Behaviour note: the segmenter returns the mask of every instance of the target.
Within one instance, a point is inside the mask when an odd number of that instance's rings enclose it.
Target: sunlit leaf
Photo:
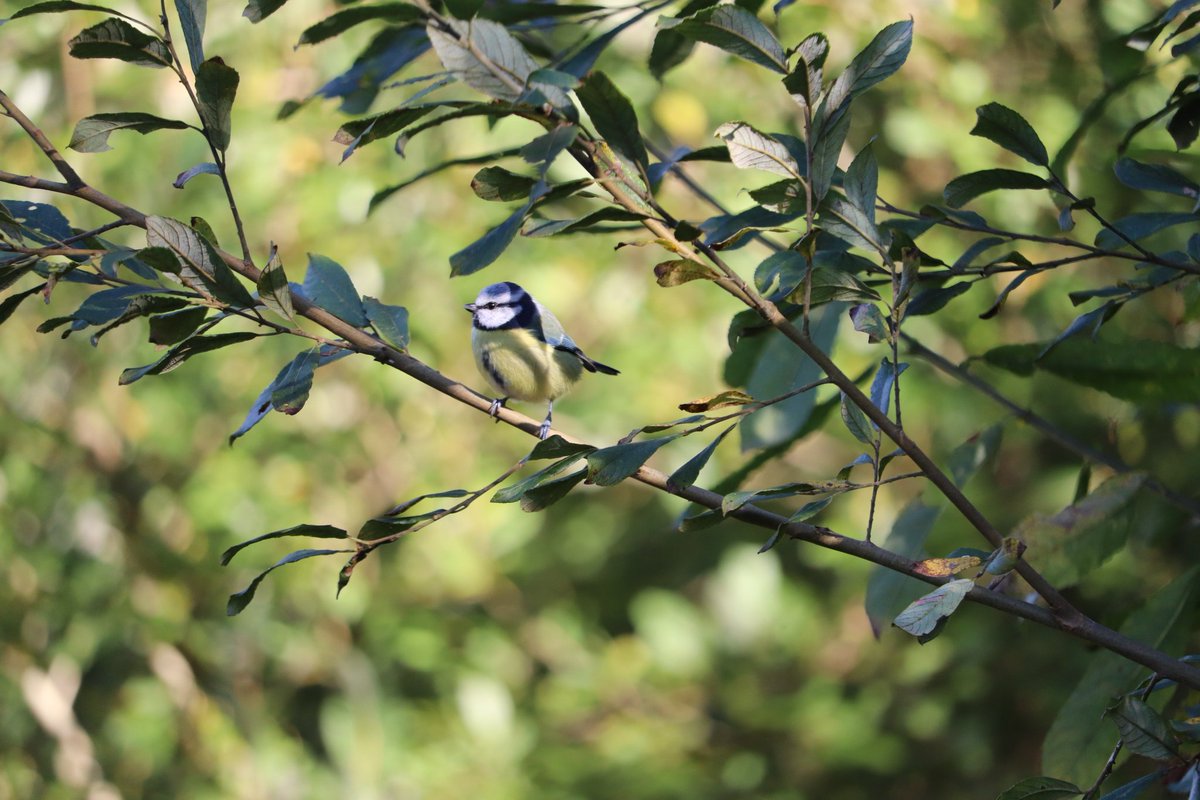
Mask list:
[[[701,413],[716,408],[732,405],[743,405],[755,402],[754,398],[748,394],[736,389],[730,389],[701,399],[680,404],[680,410],[695,413]]]
[[[257,284],[259,298],[266,307],[288,320],[294,319],[294,310],[288,281],[276,246],[272,244],[268,262],[261,272]]]
[[[654,268],[654,274],[658,285],[665,288],[675,287],[696,280],[717,280],[721,275],[713,268],[701,263],[686,259],[679,259],[659,263]]]
[[[77,123],[68,147],[77,151],[87,153],[103,152],[112,149],[108,142],[109,136],[114,132],[128,130],[143,134],[162,129],[184,129],[189,127],[186,123],[139,112],[125,112],[98,114],[83,118]]]
[[[784,75],[788,72],[785,52],[782,46],[771,31],[752,13],[736,5],[721,5],[702,10],[685,19],[671,18],[659,18],[659,26],[689,39],[714,45],[726,51]]]
[[[917,573],[934,577],[948,577],[977,568],[982,564],[982,558],[972,555],[965,556],[925,559],[916,563],[913,568]]]
[[[975,585],[971,579],[956,579],[945,584],[915,601],[895,618],[893,625],[917,637],[923,642],[935,634],[943,620],[951,615],[959,606]]]
[[[515,101],[524,93],[530,74],[538,69],[538,65],[504,26],[489,20],[477,18],[471,21],[457,20],[446,20],[449,32],[432,23],[427,28],[429,38],[442,64],[458,78],[469,86],[495,99]]]
[[[636,114],[629,100],[603,72],[596,71],[589,74],[575,93],[590,118],[597,133],[616,151],[644,170],[648,168],[649,162]]]
[[[784,145],[774,138],[760,132],[744,122],[728,122],[717,128],[714,135],[724,141],[729,150],[732,163],[737,167],[743,169],[757,169],[797,179],[801,177],[800,169],[796,160]]]
[[[288,415],[296,415],[306,403],[313,384],[314,373],[319,361],[319,348],[315,347],[297,354],[281,371],[273,382],[270,398],[271,407],[275,410]]]

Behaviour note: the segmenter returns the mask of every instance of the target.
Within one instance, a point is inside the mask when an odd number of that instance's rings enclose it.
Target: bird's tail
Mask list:
[[[620,374],[618,370],[602,363],[592,360],[581,352],[578,352],[577,354],[584,368],[590,372],[596,373],[597,372],[608,375],[616,375]]]

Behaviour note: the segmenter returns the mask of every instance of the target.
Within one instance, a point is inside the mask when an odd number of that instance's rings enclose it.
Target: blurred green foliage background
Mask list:
[[[672,531],[681,502],[635,484],[577,491],[542,515],[484,502],[366,560],[338,600],[333,595],[339,561],[316,559],[275,571],[241,617],[225,618],[225,598],[291,548],[279,541],[255,546],[221,569],[216,558],[232,543],[304,521],[350,527],[415,494],[482,485],[528,451],[527,438],[360,356],[320,370],[310,404],[295,418],[272,415],[232,448],[225,443],[258,393],[304,343],[279,337],[193,360],[172,374],[119,388],[119,370],[157,358],[140,325],[121,327],[99,342],[34,333],[41,320],[73,309],[84,294],[64,284],[49,309],[27,302],[0,333],[0,797],[359,798],[946,798],[990,796],[1037,769],[1040,740],[1090,655],[1074,641],[973,606],[959,613],[945,635],[922,647],[894,630],[875,642],[862,608],[868,565],[788,542],[756,556],[764,535],[731,522],[685,536]],[[346,68],[370,36],[365,28],[322,46],[293,48],[301,30],[337,7],[317,0],[293,0],[264,23],[249,25],[238,2],[211,2],[205,48],[241,71],[229,168],[257,258],[275,241],[294,281],[312,251],[344,264],[361,292],[409,307],[415,356],[478,389],[463,304],[491,280],[517,280],[557,313],[590,354],[623,370],[620,378],[587,380],[555,410],[558,426],[597,444],[610,444],[635,426],[677,418],[676,404],[719,391],[731,299],[693,284],[668,291],[653,285],[654,248],[613,247],[645,234],[519,240],[486,274],[450,281],[446,259],[508,213],[470,195],[471,167],[448,171],[396,195],[367,216],[370,195],[433,163],[527,140],[530,131],[467,120],[416,140],[402,160],[386,145],[365,148],[339,166],[336,104],[316,99],[284,122],[275,113]],[[817,29],[832,40],[831,64],[842,65],[884,24],[912,14],[917,38],[905,69],[857,103],[850,148],[876,137],[883,198],[910,209],[935,200],[952,176],[1008,162],[990,142],[968,136],[976,105],[995,100],[1020,110],[1055,150],[1124,56],[1104,43],[1148,18],[1157,4],[1123,1],[987,3],[976,0],[793,4],[779,16],[780,39],[789,46]],[[65,42],[96,15],[35,16],[0,27],[0,86],[63,147],[76,119],[101,111],[138,110],[191,119],[184,94],[166,72],[66,57]],[[969,390],[915,362],[904,384],[906,429],[940,455],[997,420],[1006,425],[1000,454],[967,488],[1001,528],[1070,503],[1080,464]],[[600,60],[662,144],[709,145],[719,123],[743,118],[763,130],[795,131],[795,106],[763,73],[704,46],[660,85],[644,69],[653,29],[631,29]],[[1042,375],[1027,381],[979,367],[990,380],[1072,432],[1177,486],[1194,485],[1200,416],[1194,408],[1152,413]],[[216,179],[202,175],[178,191],[171,180],[207,155],[195,133],[166,130],[148,137],[117,133],[111,153],[67,155],[88,181],[144,212],[208,219],[227,248],[235,239]],[[1029,283],[994,321],[978,321],[1004,282],[960,298],[946,314],[913,322],[910,332],[955,361],[1002,343],[1048,340],[1076,315],[1064,292],[1114,278],[1068,270]],[[1144,534],[1075,595],[1111,625],[1198,556],[1195,523],[1152,498],[1144,500]],[[1115,143],[1131,124],[1160,106],[1181,74],[1179,64],[1153,74],[1113,101],[1085,140],[1071,171],[1079,195],[1094,194],[1109,217],[1159,207],[1118,187],[1110,169]],[[1200,337],[1194,298],[1160,291],[1113,322],[1116,329],[1195,347]],[[833,424],[754,477],[753,486],[832,476],[857,450]],[[994,221],[1051,234],[1056,211],[1044,194],[1001,193],[979,201]],[[49,175],[50,169],[9,120],[0,120],[0,160],[9,172]],[[747,174],[705,163],[688,171],[735,208]],[[819,522],[850,534],[865,529],[866,499],[853,494],[836,501]],[[882,356],[862,335],[842,332],[835,354],[853,374]],[[937,552],[978,544],[953,514],[943,515],[932,542]],[[903,482],[882,491],[876,530],[883,531],[919,487]],[[1195,165],[1158,129],[1135,140],[1135,149]],[[677,185],[666,186],[663,204],[689,220],[711,213]],[[700,481],[715,480],[745,460],[731,438]],[[925,247],[952,261],[971,241],[935,231]],[[79,228],[109,221],[97,210],[65,199],[60,205]],[[673,470],[700,447],[690,440],[659,452],[655,465]],[[145,2],[117,6],[150,20],[157,11]]]

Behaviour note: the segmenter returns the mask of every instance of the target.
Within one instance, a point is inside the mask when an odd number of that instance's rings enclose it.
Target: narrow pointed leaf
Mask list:
[[[1063,800],[1083,794],[1083,790],[1079,789],[1075,784],[1049,777],[1034,777],[1022,780],[999,795],[998,800]]]
[[[166,313],[158,314],[149,319],[149,341],[153,344],[167,346],[176,344],[191,336],[204,321],[209,310],[203,307],[193,306]]]
[[[195,336],[179,344],[157,361],[149,365],[124,370],[119,379],[120,385],[128,385],[147,375],[163,374],[176,368],[189,358],[197,354],[210,351],[256,338],[258,334],[251,332],[235,332],[203,336]]]
[[[721,276],[715,269],[706,265],[690,260],[678,259],[657,264],[654,268],[654,273],[657,283],[660,287],[669,288],[681,285],[696,280],[718,280]]]
[[[559,477],[582,458],[585,453],[573,453],[558,461],[514,483],[500,489],[494,493],[491,499],[491,503],[509,503],[518,501],[528,491],[546,482],[554,480]]]
[[[735,423],[721,432],[704,448],[669,476],[667,486],[679,488],[693,485],[698,477],[700,472],[710,459],[726,436],[737,427]]]
[[[875,439],[875,432],[871,423],[864,413],[843,394],[840,407],[842,419],[846,427],[855,438],[868,445],[873,443]]]
[[[373,20],[383,20],[390,23],[398,23],[415,22],[422,17],[420,10],[411,4],[403,2],[389,2],[371,6],[354,6],[335,13],[304,30],[296,45],[314,44],[332,38],[361,23]]]
[[[843,186],[848,200],[866,216],[873,225],[875,221],[875,208],[877,195],[878,173],[878,165],[869,144],[856,157],[847,170]]]
[[[514,240],[535,200],[531,199],[502,222],[487,232],[482,237],[450,257],[451,276],[463,276],[472,274],[483,269],[495,261]]]
[[[589,74],[575,93],[591,120],[596,131],[614,150],[644,170],[648,168],[649,162],[635,110],[629,100],[603,72],[596,71]]]
[[[262,581],[269,573],[282,566],[316,556],[330,555],[338,553],[355,552],[351,550],[328,550],[304,549],[288,554],[269,569],[259,574],[245,589],[229,596],[226,610],[227,616],[235,616],[245,609],[253,599],[258,588]]]
[[[730,389],[702,399],[679,404],[680,410],[695,413],[702,413],[716,408],[734,405],[743,405],[754,403],[755,399],[745,392],[735,389]]]
[[[1121,183],[1131,188],[1169,193],[1187,197],[1194,200],[1200,197],[1200,186],[1194,181],[1171,167],[1160,164],[1145,164],[1128,157],[1121,157],[1114,166],[1114,173]]]
[[[179,17],[182,29],[191,67],[194,75],[198,73],[200,66],[205,59],[203,49],[203,36],[206,24],[207,8],[207,0],[175,0],[175,7]]]
[[[1033,174],[1009,169],[989,169],[966,174],[952,180],[944,189],[943,196],[947,205],[953,208],[960,208],[972,200],[986,193],[999,190],[1036,189],[1050,188],[1051,184],[1045,179]]]
[[[520,175],[498,166],[489,166],[478,171],[471,182],[472,191],[483,200],[504,202],[526,199],[538,182],[536,178]]]
[[[167,119],[150,114],[135,112],[97,114],[83,118],[77,123],[68,147],[79,152],[88,153],[104,152],[112,149],[108,142],[109,136],[114,132],[128,130],[143,134],[162,129],[185,129],[189,126],[182,121]]]
[[[193,178],[201,174],[208,174],[219,175],[220,171],[217,165],[211,162],[203,162],[179,174],[176,178],[172,185],[177,189],[181,189]]]
[[[521,510],[528,512],[538,512],[557,502],[567,495],[572,489],[586,478],[588,470],[583,467],[575,472],[568,475],[543,482],[536,486],[529,489],[522,494],[519,503]]]
[[[235,545],[225,550],[221,556],[219,563],[223,566],[227,565],[236,554],[247,546],[271,539],[298,536],[329,539],[345,538],[349,535],[345,530],[330,525],[300,524],[289,528],[273,531]]]
[[[1095,237],[1095,246],[1107,249],[1119,249],[1129,246],[1126,239],[1138,241],[1175,226],[1187,224],[1196,225],[1200,220],[1200,216],[1190,213],[1168,212],[1138,212],[1116,220],[1113,224],[1114,229],[1104,228]]]

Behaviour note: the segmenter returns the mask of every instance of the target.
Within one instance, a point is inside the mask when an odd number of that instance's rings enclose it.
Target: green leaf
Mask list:
[[[1073,586],[1123,547],[1137,520],[1133,501],[1144,480],[1141,474],[1125,474],[1110,478],[1081,500],[1050,517],[1035,514],[1021,522],[1014,533],[1029,547],[1025,555],[1051,583],[1062,588]]]
[[[1096,723],[1114,697],[1122,695],[1134,687],[1145,671],[1144,667],[1110,651],[1098,651],[1091,656],[1091,663],[1056,718],[1043,744],[1042,769],[1078,783],[1090,785],[1105,763],[1113,746],[1111,728]],[[1174,579],[1169,585],[1150,593],[1144,606],[1130,614],[1120,629],[1121,633],[1152,648],[1161,648],[1182,616],[1192,608],[1197,586],[1197,567],[1193,567]]]
[[[273,382],[270,397],[271,408],[287,415],[296,415],[306,403],[313,385],[314,373],[319,363],[320,347],[314,347],[296,355],[291,362],[282,369]]]
[[[1045,167],[1049,166],[1049,158],[1044,145],[1030,124],[1017,112],[1005,106],[994,102],[976,108],[977,122],[970,134],[986,138],[1035,165]]]
[[[363,297],[363,306],[367,317],[381,339],[397,350],[406,351],[409,342],[408,319],[408,311],[405,307],[385,304],[372,297]]]
[[[235,545],[225,550],[220,559],[221,566],[227,565],[236,554],[247,546],[271,539],[296,536],[304,536],[316,538],[335,539],[347,538],[348,534],[345,530],[329,525],[301,524],[284,529],[273,531]]]
[[[873,425],[860,408],[849,401],[843,392],[840,406],[842,419],[846,427],[854,437],[864,444],[872,445],[875,440],[875,431]]]
[[[203,62],[196,74],[196,90],[201,120],[212,144],[219,150],[224,151],[229,147],[231,132],[231,111],[240,79],[237,72],[217,56]]]
[[[767,488],[737,491],[728,493],[722,498],[721,513],[727,516],[737,511],[749,503],[765,500],[771,500],[797,496],[804,496],[831,493],[840,493],[852,487],[844,481],[824,481],[822,482],[795,482]]]
[[[328,257],[313,253],[308,253],[308,267],[302,288],[305,295],[310,301],[357,328],[366,327],[368,320],[362,302],[349,276],[343,267]]]
[[[1183,762],[1179,749],[1179,742],[1161,715],[1142,700],[1133,697],[1125,696],[1119,706],[1107,710],[1107,716],[1111,717],[1116,724],[1125,747],[1136,754],[1160,761]]]
[[[585,232],[607,232],[613,228],[601,225],[606,222],[629,223],[638,222],[645,219],[647,215],[614,206],[604,206],[581,217],[569,219],[548,219],[532,222],[522,233],[525,237],[540,238],[564,233]]]
[[[147,375],[163,374],[176,368],[189,358],[197,354],[210,351],[256,338],[258,334],[251,332],[233,332],[203,336],[195,336],[187,339],[167,352],[161,359],[149,365],[124,370],[119,379],[119,385],[128,385]]]
[[[595,71],[588,75],[576,91],[576,95],[590,118],[597,133],[606,141],[612,149],[640,167],[644,171],[648,168],[649,162],[635,110],[630,102],[603,72]]]
[[[939,311],[955,298],[969,291],[972,287],[973,283],[969,281],[961,281],[942,287],[931,287],[923,290],[916,294],[908,304],[905,313],[905,318],[932,314]]]
[[[866,592],[866,611],[876,637],[880,636],[885,625],[925,589],[926,584],[907,576],[882,567],[875,567],[869,577]],[[924,555],[924,544],[940,512],[940,507],[925,503],[921,497],[916,497],[905,506],[896,518],[888,535],[881,545],[888,550],[908,558],[919,559]]]
[[[168,66],[172,63],[171,55],[166,45],[159,39],[141,32],[122,19],[110,18],[83,31],[68,42],[70,56],[81,59],[110,58],[142,66],[161,68]]]
[[[759,264],[754,273],[754,284],[759,293],[770,298],[782,298],[794,292],[801,284],[809,271],[809,258],[804,254],[791,249],[771,254]]]
[[[1167,165],[1142,163],[1128,157],[1123,157],[1118,159],[1114,166],[1114,172],[1119,181],[1126,186],[1134,189],[1156,191],[1183,196],[1195,200],[1200,197],[1200,185],[1186,176]]]
[[[724,141],[728,149],[732,163],[740,169],[758,169],[796,179],[801,177],[800,168],[796,160],[784,145],[776,139],[760,132],[744,122],[727,122],[717,128],[714,135]]]
[[[516,174],[502,167],[496,166],[489,166],[478,171],[471,181],[471,188],[479,198],[488,201],[513,201],[527,198],[539,181],[534,178]]]
[[[446,20],[450,33],[431,23],[426,29],[435,51],[445,68],[469,86],[494,99],[516,101],[524,92],[530,75],[539,66],[502,24],[477,18],[471,21]]]
[[[161,247],[171,250],[182,265],[179,275],[186,281],[202,284],[218,299],[237,307],[250,308],[256,304],[249,292],[239,281],[208,240],[195,230],[181,222],[166,217],[148,216],[146,220],[147,242],[150,247]]]
[[[149,341],[153,344],[167,346],[176,344],[191,336],[204,321],[208,312],[207,308],[196,306],[191,306],[174,311],[155,315],[149,319]]]
[[[721,276],[715,269],[704,264],[685,259],[680,259],[658,263],[654,268],[654,273],[657,283],[660,287],[669,288],[681,285],[696,280],[718,280]]]
[[[659,27],[676,33],[688,39],[711,44],[740,57],[784,75],[788,72],[786,57],[782,46],[771,31],[752,13],[736,5],[721,5],[702,10],[686,19],[660,18]]]
[[[829,92],[831,109],[855,98],[897,72],[907,59],[912,43],[913,23],[910,19],[892,23],[882,29],[862,51],[856,55],[843,73],[839,75]]]
[[[1134,800],[1141,795],[1144,790],[1154,784],[1163,782],[1169,768],[1165,767],[1151,773],[1144,775],[1109,792],[1102,796],[1099,800]]]
[[[837,269],[819,267],[813,270],[812,277],[811,303],[813,307],[831,302],[846,301],[855,302],[880,300],[879,294],[851,274]],[[803,303],[803,286],[792,293],[789,299],[798,304]]]
[[[495,492],[491,499],[491,503],[509,503],[519,501],[526,492],[542,484],[556,479],[583,457],[584,453],[572,453],[564,458],[510,485],[502,488]]]
[[[77,123],[68,147],[77,151],[87,153],[103,152],[112,149],[108,142],[109,137],[114,131],[129,130],[143,134],[162,129],[184,129],[190,126],[181,121],[162,118],[154,115],[138,112],[98,114],[83,118]]]
[[[536,199],[532,197],[529,201],[515,211],[501,223],[488,231],[481,238],[450,256],[451,276],[463,276],[472,274],[483,269],[495,261],[513,241]]]
[[[1041,189],[1051,188],[1050,182],[1034,174],[1008,169],[988,169],[966,174],[952,180],[944,189],[943,196],[947,205],[953,208],[960,208],[972,200],[986,193],[998,190]]]
[[[616,445],[596,450],[587,455],[589,482],[599,486],[609,486],[617,484],[633,474],[661,447],[677,437],[671,436],[662,438]]]
[[[296,46],[318,43],[338,35],[355,26],[367,21],[379,19],[392,23],[414,22],[422,17],[421,11],[409,3],[399,2],[391,2],[370,6],[359,6],[348,8],[333,14],[308,28],[301,34]]]
[[[945,584],[915,601],[896,617],[892,624],[919,638],[923,643],[937,633],[944,619],[948,618],[959,606],[975,585],[972,579],[956,579]]]
[[[356,552],[348,549],[336,550],[303,549],[289,554],[280,560],[269,569],[259,574],[245,589],[230,596],[228,600],[226,610],[227,616],[235,616],[245,609],[254,598],[257,588],[269,573],[282,566],[316,556],[320,556],[341,553]]]
[[[890,341],[890,328],[878,306],[872,303],[861,303],[849,309],[849,315],[855,330],[868,334],[870,342]]]
[[[848,244],[879,253],[885,250],[872,217],[855,205],[837,196],[828,196],[822,204],[819,213],[819,224],[824,231],[840,239]]]
[[[814,107],[822,90],[822,69],[829,50],[829,41],[823,33],[814,33],[805,38],[797,48],[794,54],[798,59],[792,71],[783,80],[785,88],[802,107]]]
[[[175,0],[175,6],[180,22],[193,74],[198,73],[200,66],[205,59],[203,49],[203,36],[206,24],[207,8],[207,0]]]
[[[1106,249],[1120,249],[1128,246],[1126,239],[1138,241],[1174,226],[1186,224],[1194,225],[1200,221],[1200,216],[1190,213],[1140,212],[1126,216],[1112,223],[1115,229],[1105,228],[1098,232],[1095,238],[1095,246]]]
[[[825,120],[819,119],[814,125],[812,147],[812,167],[811,178],[814,203],[820,203],[827,195],[837,171],[837,163],[849,129],[850,115],[842,113],[831,119]]]
[[[981,357],[988,363],[1021,375],[1030,375],[1035,367],[1080,385],[1100,390],[1119,398],[1141,404],[1200,403],[1200,351],[1148,340],[1130,341],[1097,341],[1081,337],[1065,340],[1042,358],[1037,357],[1045,348],[1043,344],[1005,345],[989,351]]]
[[[46,2],[36,3],[20,9],[13,13],[9,19],[16,19],[38,14],[53,13],[58,13],[75,10],[104,12],[129,19],[126,15],[104,6],[77,2],[70,0],[50,0]]]
[[[1049,777],[1034,777],[1022,780],[999,795],[998,800],[1061,800],[1083,794],[1083,790],[1079,789],[1075,784]]]
[[[272,14],[285,4],[288,0],[249,0],[243,12],[243,16],[252,23],[256,24]]]
[[[257,284],[259,298],[266,307],[288,320],[293,320],[295,314],[288,280],[276,246],[272,243],[268,262],[260,274]]]
[[[698,477],[700,472],[710,459],[726,436],[738,426],[734,423],[721,432],[704,448],[671,474],[668,478],[668,486],[677,490],[684,487],[693,485]]]
[[[878,178],[878,166],[869,143],[857,155],[846,172],[843,187],[848,200],[856,208],[874,225]]]
[[[543,482],[525,492],[520,499],[520,508],[524,511],[532,513],[540,511],[562,499],[567,494],[587,476],[588,470],[582,468],[568,475]]]
[[[814,362],[800,355],[793,344],[773,330],[759,343],[765,337],[750,337],[739,342],[729,360],[734,361],[741,354],[759,347],[758,353],[753,358],[745,388],[750,395],[760,398],[774,398],[820,379],[823,375]],[[808,391],[764,408],[744,418],[739,424],[742,451],[764,448],[788,440],[806,424],[816,405],[816,392]],[[810,334],[816,345],[826,352],[831,350],[842,315],[839,309],[830,307],[813,312],[810,317]]]
[[[348,146],[342,155],[342,161],[346,160],[355,150],[366,144],[392,135],[404,129],[423,118],[443,104],[438,103],[406,108],[400,108],[380,114],[348,122],[339,127],[334,136],[334,142]]]
[[[21,292],[14,293],[4,298],[0,305],[0,325],[7,321],[25,299],[41,292],[45,289],[46,284],[44,283]]]
[[[597,449],[591,445],[569,442],[559,435],[555,434],[538,442],[531,451],[528,457],[531,460],[538,460],[556,458],[575,455],[582,455]]]

